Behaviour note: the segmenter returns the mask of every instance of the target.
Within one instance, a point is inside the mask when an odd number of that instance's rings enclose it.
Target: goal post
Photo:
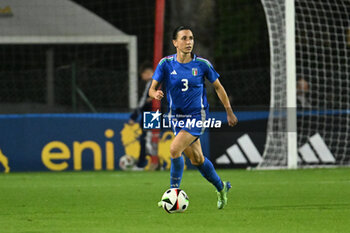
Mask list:
[[[261,0],[265,13],[269,34],[271,87],[270,112],[263,160],[257,167],[297,168],[295,167],[334,165],[338,166],[350,164],[350,86],[349,47],[347,40],[350,14],[348,10],[350,6],[350,2],[343,0],[335,1],[327,0],[323,1],[309,0]]]
[[[285,0],[285,14],[286,18],[285,22],[286,32],[286,77],[287,81],[286,83],[287,105],[287,138],[288,142],[287,155],[288,158],[287,163],[289,169],[297,168],[297,135],[296,110],[296,72],[295,49],[295,7],[294,0]]]
[[[49,44],[53,45],[58,44],[66,44],[70,45],[77,44],[125,44],[128,51],[128,70],[129,96],[128,94],[129,102],[129,108],[133,109],[137,107],[137,103],[138,99],[137,94],[137,81],[138,83],[137,74],[137,36],[132,36],[127,35],[123,36],[58,36],[53,37],[51,36],[4,36],[0,37],[0,45],[18,45]],[[50,53],[48,50],[47,65],[47,70],[51,70],[52,65],[53,61],[52,54],[54,51],[50,50]],[[48,88],[48,96],[53,94],[52,88]],[[53,80],[53,77],[49,78],[47,78]],[[51,97],[47,99],[53,99]]]

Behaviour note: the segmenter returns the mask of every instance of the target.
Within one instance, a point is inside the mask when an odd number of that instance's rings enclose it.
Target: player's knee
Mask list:
[[[170,154],[172,158],[177,158],[181,156],[181,151],[177,148],[175,146],[171,146],[170,149]]]

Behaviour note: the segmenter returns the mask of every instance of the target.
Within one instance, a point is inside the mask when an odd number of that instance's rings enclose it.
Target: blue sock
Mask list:
[[[205,157],[204,163],[202,165],[198,166],[197,167],[202,175],[204,177],[211,183],[215,186],[218,191],[221,191],[223,188],[223,184],[220,178],[216,172],[214,167],[210,160]]]
[[[176,159],[171,158],[171,162],[170,177],[170,188],[179,188],[180,186],[181,181],[183,173],[184,167],[184,161],[183,156],[179,156],[181,157],[175,158]]]

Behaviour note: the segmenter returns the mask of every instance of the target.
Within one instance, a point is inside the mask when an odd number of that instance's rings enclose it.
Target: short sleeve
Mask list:
[[[165,75],[164,72],[165,69],[164,68],[165,64],[164,59],[162,59],[157,66],[152,78],[157,81],[160,82],[162,82]]]
[[[220,76],[209,62],[207,60],[206,69],[207,69],[206,76],[208,80],[212,83],[216,81],[216,78],[217,80]]]

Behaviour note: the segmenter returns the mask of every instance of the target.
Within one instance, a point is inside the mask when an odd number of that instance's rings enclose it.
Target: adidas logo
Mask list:
[[[171,75],[177,75],[176,71],[174,69],[171,73]]]
[[[226,164],[230,164],[231,162],[235,164],[246,164],[248,163],[253,164],[257,164],[261,162],[262,161],[262,157],[252,141],[248,134],[244,134],[244,135],[237,139],[238,145],[234,144],[227,149],[225,154],[222,155],[215,160],[216,164],[224,165]]]
[[[299,152],[303,161],[308,164],[323,163],[335,163],[336,161],[334,157],[322,138],[319,133],[317,133],[312,136],[309,139],[310,144],[306,143],[298,149]],[[299,157],[299,161],[300,163],[300,159]]]
[[[227,165],[232,163],[237,165],[252,164],[258,164],[262,161],[262,157],[250,138],[248,134],[244,134],[244,135],[237,139],[238,144],[234,144],[227,149],[225,154],[223,154],[215,160],[216,164],[221,165]],[[318,132],[308,139],[309,142],[306,143],[298,149],[300,157],[298,155],[298,163],[303,162],[307,164],[333,164],[337,161]]]

